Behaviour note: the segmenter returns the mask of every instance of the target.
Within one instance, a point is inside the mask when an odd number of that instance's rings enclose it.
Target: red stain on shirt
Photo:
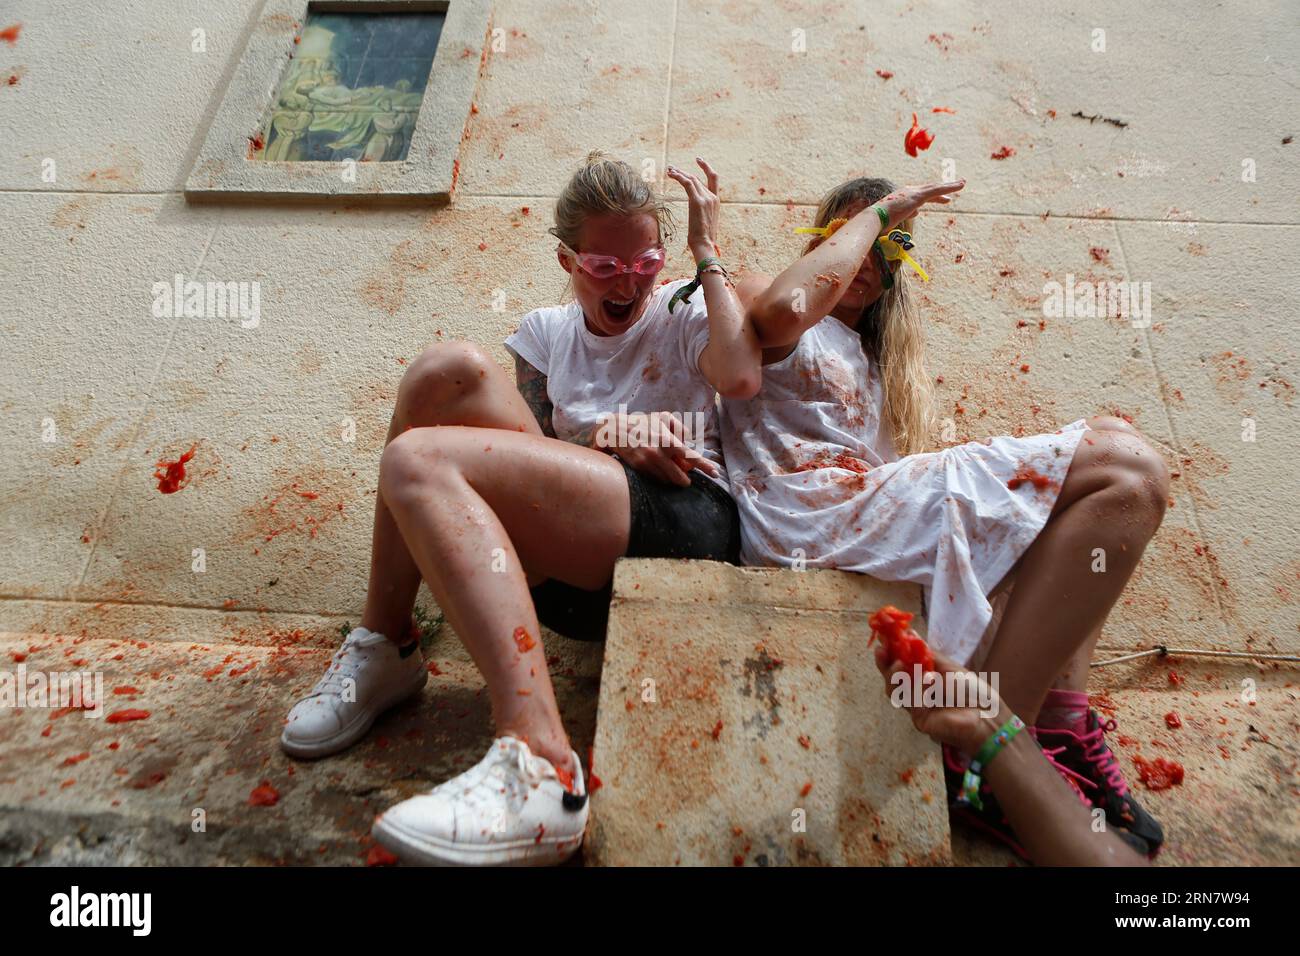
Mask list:
[[[895,74],[891,71],[879,69],[875,70],[876,75],[885,80],[891,79]]]
[[[916,664],[920,664],[924,673],[935,670],[934,656],[926,643],[908,627],[914,615],[887,604],[872,614],[868,621],[872,631],[872,636],[868,643],[873,643],[877,638],[881,639],[889,656],[889,665],[901,661],[909,670]]]
[[[913,112],[913,122],[912,126],[905,135],[904,143],[906,153],[915,158],[918,154],[918,150],[928,150],[934,141],[934,135],[928,131],[920,127],[917,114]]]
[[[931,112],[937,114],[942,113],[955,115],[957,113],[954,109],[947,107],[934,107]]]
[[[793,471],[798,472],[835,467],[863,474],[870,472],[870,466],[861,460],[842,452],[832,455],[827,452],[820,452],[808,461],[796,467]]]
[[[1005,145],[991,154],[991,159],[998,160],[1002,160],[1014,156],[1016,152],[1015,149]]]
[[[1183,726],[1181,717],[1175,712],[1171,711],[1164,716],[1165,723],[1169,729],[1177,729]]]
[[[15,45],[18,39],[22,27],[22,23],[16,23],[0,31],[0,40],[2,40],[10,45]]]
[[[1015,490],[1025,483],[1029,483],[1039,490],[1044,490],[1051,486],[1052,482],[1050,478],[1041,474],[1031,467],[1022,465],[1011,479],[1007,480],[1007,488]]]
[[[155,467],[162,470],[155,471],[154,476],[158,481],[158,491],[164,494],[174,494],[188,483],[185,467],[186,463],[193,459],[198,445],[194,445],[174,462],[163,460],[158,461]]]

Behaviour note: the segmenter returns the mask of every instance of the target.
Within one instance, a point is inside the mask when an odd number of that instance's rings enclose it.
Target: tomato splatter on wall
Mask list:
[[[194,458],[197,447],[197,443],[175,461],[159,460],[155,466],[158,470],[154,474],[154,478],[158,480],[158,491],[164,494],[175,494],[188,483],[185,465]]]

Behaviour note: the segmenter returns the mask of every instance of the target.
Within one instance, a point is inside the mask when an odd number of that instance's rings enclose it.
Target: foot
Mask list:
[[[580,848],[588,816],[588,801],[581,765],[576,754],[571,753],[572,774],[533,754],[526,743],[515,737],[503,736],[494,741],[488,753],[475,767],[421,795],[396,804],[377,819],[372,832],[379,843],[405,861],[429,865],[550,865],[564,861]]]
[[[991,789],[986,783],[982,783],[979,792],[982,809],[971,805],[958,803],[957,799],[969,761],[966,757],[945,744],[942,749],[946,790],[948,798],[950,816],[1006,845],[1021,858],[1028,862],[1030,858],[1016,836]]]
[[[1024,860],[1032,862],[1000,807],[996,798],[987,784],[982,784],[980,790],[982,809],[956,802],[968,760],[945,745],[943,752],[946,785],[950,806],[950,816],[1005,844]],[[1059,750],[1043,750],[1048,761],[1058,772],[1084,806],[1091,808],[1093,804],[1084,791],[1093,789],[1091,782],[1058,761]],[[1138,852],[1145,855],[1149,852],[1148,844],[1127,830],[1117,827],[1115,833]]]
[[[1092,806],[1105,810],[1107,822],[1128,842],[1144,854],[1155,857],[1164,840],[1161,824],[1138,804],[1129,787],[1117,759],[1104,740],[1104,733],[1117,729],[1114,719],[1103,723],[1095,710],[1089,710],[1085,732],[1079,733],[1068,730],[1034,728],[1034,733],[1041,746],[1050,750],[1058,763],[1087,781],[1084,788]]]
[[[302,758],[318,758],[342,751],[365,735],[380,714],[421,690],[429,677],[418,646],[400,649],[384,635],[359,627],[353,629],[312,691],[291,709],[281,737],[281,746],[290,755]]]

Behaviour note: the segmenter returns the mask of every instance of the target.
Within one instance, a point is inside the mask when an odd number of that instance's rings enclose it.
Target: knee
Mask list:
[[[451,462],[450,457],[442,454],[440,448],[441,428],[413,428],[397,436],[387,444],[380,460],[379,491],[390,508],[420,492],[431,481],[437,481]]]
[[[1132,426],[1121,434],[1113,433],[1111,460],[1107,468],[1109,483],[1114,493],[1112,497],[1123,514],[1133,520],[1150,517],[1152,533],[1159,524],[1167,507],[1170,484],[1169,471],[1160,452]]]
[[[1087,418],[1086,423],[1089,428],[1096,431],[1115,431],[1140,436],[1139,431],[1130,423],[1124,419],[1118,417],[1101,415]]]
[[[437,412],[454,404],[483,387],[496,364],[484,349],[475,342],[452,341],[431,346],[412,362],[401,382],[397,402],[399,410],[410,424],[442,424],[437,419]]]

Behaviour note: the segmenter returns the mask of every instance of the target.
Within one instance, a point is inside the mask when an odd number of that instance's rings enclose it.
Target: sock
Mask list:
[[[418,636],[410,633],[408,642],[398,646],[399,658],[404,659],[408,657],[420,647],[420,642]]]
[[[1066,730],[1082,734],[1087,728],[1087,716],[1089,708],[1089,699],[1086,692],[1052,689],[1048,691],[1035,722],[1036,727],[1046,729]]]

